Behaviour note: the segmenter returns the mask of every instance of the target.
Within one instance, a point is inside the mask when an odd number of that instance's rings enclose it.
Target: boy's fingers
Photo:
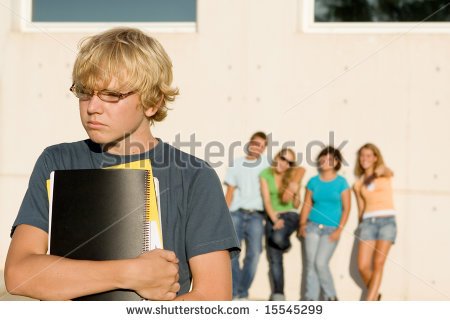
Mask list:
[[[158,249],[154,251],[158,251],[161,257],[165,259],[170,262],[174,263],[178,263],[179,260],[178,259],[176,256],[176,255],[173,251]]]

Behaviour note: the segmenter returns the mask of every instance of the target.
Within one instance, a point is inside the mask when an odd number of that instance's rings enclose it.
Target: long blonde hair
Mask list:
[[[281,201],[282,197],[282,196],[290,183],[295,165],[287,169],[282,175],[282,183],[280,187],[278,195]],[[294,162],[296,162],[296,155],[294,151],[292,149],[288,148],[283,148],[276,154],[272,162],[272,166],[274,167],[276,166],[277,158],[283,156],[287,153],[291,153],[292,154],[294,158]]]
[[[384,176],[389,177],[393,175],[393,173],[385,164],[383,157],[379,148],[375,145],[371,143],[367,143],[360,147],[357,153],[357,160],[355,166],[354,172],[355,176],[360,177],[365,173],[365,171],[362,167],[360,163],[360,159],[361,153],[363,149],[368,149],[372,151],[374,155],[377,159],[374,165],[374,171],[383,166],[384,166],[385,170],[382,176]]]

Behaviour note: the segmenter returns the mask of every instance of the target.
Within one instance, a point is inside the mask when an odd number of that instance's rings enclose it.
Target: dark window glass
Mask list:
[[[446,0],[315,0],[315,7],[314,18],[315,22],[418,22],[422,21],[431,22],[437,22],[450,21],[450,1]]]
[[[32,21],[35,22],[196,22],[196,0],[130,0],[126,1],[120,0],[34,0],[32,6]]]

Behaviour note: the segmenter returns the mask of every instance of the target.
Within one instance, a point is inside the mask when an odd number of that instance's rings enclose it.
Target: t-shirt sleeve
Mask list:
[[[341,191],[340,191],[341,193],[346,190],[350,188],[350,187],[347,181],[344,177],[342,177],[341,182]]]
[[[34,226],[41,229],[46,232],[48,232],[49,220],[49,203],[47,187],[47,181],[49,177],[50,170],[48,164],[48,159],[46,149],[38,159],[31,175],[26,193],[24,197],[15,221],[11,230],[11,237],[16,227],[21,224],[26,224]]]
[[[314,189],[314,178],[313,178],[309,179],[309,180],[306,186],[306,189],[310,190],[312,192]]]
[[[187,223],[186,228],[186,248],[187,258],[189,259],[195,256],[221,250],[228,250],[233,257],[240,252],[239,244],[231,218],[229,210],[226,204],[219,178],[213,169],[209,167],[204,167],[199,170],[190,185],[188,195]]]

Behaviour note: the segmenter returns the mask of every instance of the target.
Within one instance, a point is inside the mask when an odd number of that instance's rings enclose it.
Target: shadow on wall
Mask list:
[[[301,281],[300,290],[301,300],[304,300],[305,296],[306,284],[305,279],[306,281],[306,260],[304,260],[302,259],[302,270]],[[302,258],[305,258],[306,258],[305,245],[303,237],[299,239],[300,241]]]
[[[351,277],[354,281],[361,289],[362,293],[361,294],[360,300],[364,300],[367,295],[367,289],[360,275],[358,268],[358,263],[357,259],[358,251],[358,240],[355,236],[352,248],[351,256],[350,260],[349,271]]]

